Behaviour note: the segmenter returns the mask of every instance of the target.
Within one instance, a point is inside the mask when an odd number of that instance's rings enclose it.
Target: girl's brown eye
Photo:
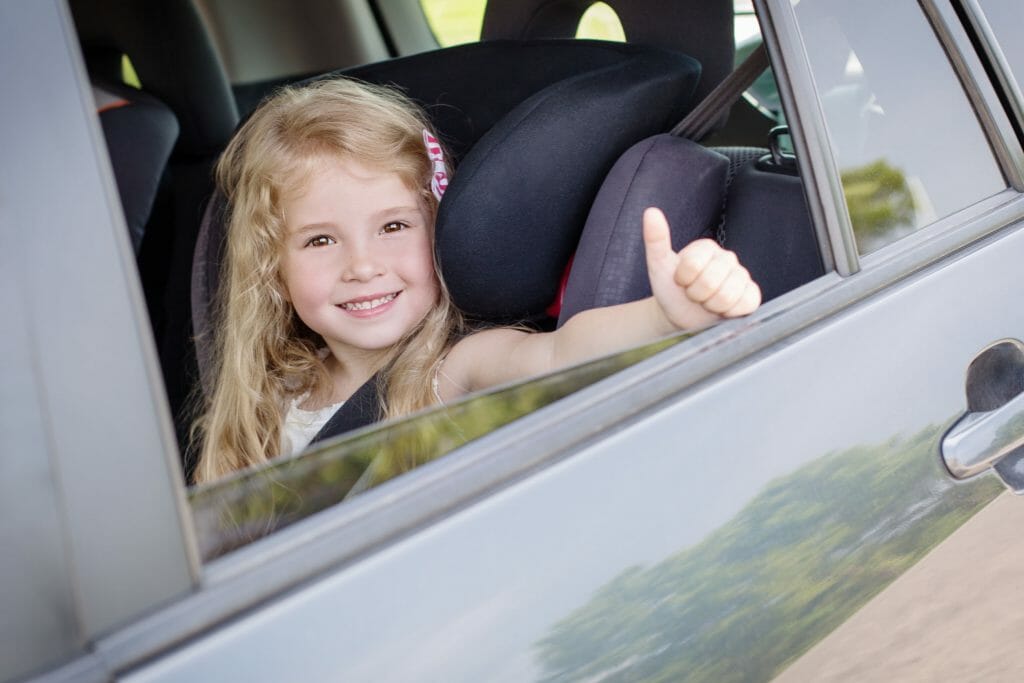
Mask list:
[[[319,247],[323,246],[327,246],[334,243],[333,239],[325,235],[319,235],[311,238],[307,241],[305,246]]]
[[[385,224],[382,228],[382,232],[385,234],[389,234],[398,232],[404,229],[409,227],[406,223],[395,221]]]

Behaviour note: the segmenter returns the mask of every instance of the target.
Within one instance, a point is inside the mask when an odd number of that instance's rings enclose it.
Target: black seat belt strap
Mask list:
[[[714,127],[714,123],[730,108],[744,90],[750,87],[757,78],[769,65],[768,55],[762,42],[747,58],[712,90],[684,119],[671,129],[670,134],[696,141],[700,140]]]

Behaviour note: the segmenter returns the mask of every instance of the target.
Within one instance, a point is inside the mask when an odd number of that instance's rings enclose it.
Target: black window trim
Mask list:
[[[1024,137],[1024,94],[1003,51],[999,40],[978,0],[959,0],[959,5],[970,24],[985,54],[989,66],[1006,96],[1006,101],[1017,123],[1018,132],[1023,134],[1017,138]],[[1024,163],[1019,158],[1015,161],[1018,166]],[[1020,189],[1019,185],[1013,184]]]
[[[1024,191],[1024,153],[1014,125],[1009,117],[982,61],[950,0],[921,0],[921,5],[949,58],[956,74],[977,115],[999,165],[1009,186],[1019,191]],[[979,31],[979,39],[993,66],[1000,85],[1007,91],[1016,116],[1020,117],[1020,92],[1010,76],[1005,59],[986,21],[987,31]],[[976,31],[985,19],[974,0],[961,0]]]

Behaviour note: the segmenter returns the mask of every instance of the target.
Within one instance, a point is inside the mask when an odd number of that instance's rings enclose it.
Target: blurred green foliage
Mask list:
[[[891,166],[883,158],[868,164],[841,172],[841,179],[852,225],[862,253],[866,253],[896,238],[895,232],[913,230],[915,225],[915,207],[912,194],[903,172]]]
[[[910,438],[854,448],[825,456],[770,484],[738,514],[699,543],[649,568],[632,567],[601,588],[590,601],[556,624],[536,647],[546,683],[577,681],[628,682],[641,681],[768,681],[893,581],[1004,489],[998,480],[989,476],[956,485],[948,478],[934,450],[941,428],[933,426]]]

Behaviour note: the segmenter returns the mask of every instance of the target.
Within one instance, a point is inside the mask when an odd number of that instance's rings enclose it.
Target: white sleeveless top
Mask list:
[[[305,449],[313,438],[340,407],[344,401],[311,411],[300,409],[299,404],[306,400],[307,396],[302,396],[292,401],[286,414],[281,434],[280,457],[293,457]]]

